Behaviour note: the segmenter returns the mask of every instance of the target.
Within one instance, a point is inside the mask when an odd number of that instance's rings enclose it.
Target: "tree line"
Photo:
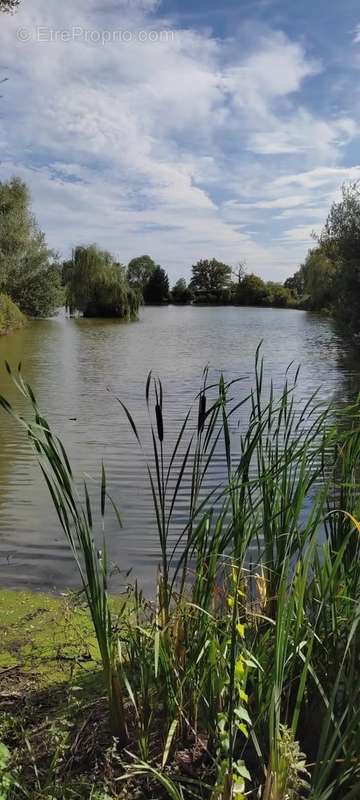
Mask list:
[[[214,258],[210,259],[201,259],[192,266],[192,276],[188,284],[184,278],[180,278],[170,290],[168,276],[165,270],[158,265],[147,254],[130,260],[127,273],[129,283],[141,291],[145,303],[163,303],[209,305],[251,305],[285,307],[290,307],[296,305],[296,296],[291,289],[275,282],[266,282],[253,273],[247,275],[242,265],[235,271],[228,265]]]
[[[18,177],[7,182],[0,183],[0,292],[12,300],[22,312],[33,317],[49,316],[65,304],[71,313],[79,312],[88,317],[117,317],[125,319],[136,318],[140,304],[223,304],[287,306],[293,304],[295,295],[291,289],[274,282],[265,282],[258,276],[252,274],[246,275],[242,268],[235,273],[229,265],[215,259],[201,260],[192,266],[192,276],[189,283],[181,277],[170,290],[168,273],[147,254],[132,259],[127,266],[114,259],[110,253],[94,245],[78,246],[73,250],[71,259],[61,262],[56,253],[50,250],[31,210],[29,189]]]
[[[352,332],[360,332],[360,192],[357,183],[343,186],[341,200],[333,204],[315,246],[309,251],[303,265],[283,284],[265,280],[253,273],[247,274],[242,264],[236,269],[216,259],[202,259],[193,264],[190,282],[181,277],[171,289],[167,271],[147,254],[134,258],[126,265],[119,262],[109,253],[93,245],[75,247],[71,258],[63,262],[50,250],[31,210],[29,189],[18,177],[0,184],[0,294],[11,299],[24,314],[35,317],[50,315],[65,304],[71,312],[79,312],[87,316],[136,318],[140,304],[197,304],[288,307],[328,312],[336,316]]]

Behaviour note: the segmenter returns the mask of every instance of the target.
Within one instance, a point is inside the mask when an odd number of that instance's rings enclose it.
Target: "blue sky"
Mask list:
[[[71,0],[25,0],[15,16],[0,16],[0,74],[9,78],[3,86],[0,110],[0,180],[19,174],[31,187],[34,211],[50,245],[64,257],[74,245],[95,242],[125,263],[136,254],[149,253],[169,271],[171,282],[182,275],[188,278],[195,260],[214,256],[235,266],[240,260],[267,279],[282,280],[296,269],[312,242],[311,233],[320,229],[332,201],[338,196],[342,182],[360,179],[360,6],[355,0],[302,0],[234,0],[198,2],[169,0],[78,0],[75,8]]]

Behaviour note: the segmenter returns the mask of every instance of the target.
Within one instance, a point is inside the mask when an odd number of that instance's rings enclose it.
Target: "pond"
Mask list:
[[[238,397],[245,396],[253,379],[255,349],[262,339],[266,381],[272,377],[275,386],[282,386],[288,363],[301,364],[299,396],[307,400],[318,386],[321,400],[348,401],[360,388],[360,357],[341,340],[328,319],[301,311],[253,308],[216,307],[169,307],[142,308],[139,322],[125,324],[111,320],[68,319],[61,315],[54,319],[30,322],[24,329],[0,339],[0,391],[21,410],[25,410],[22,399],[12,385],[3,364],[6,358],[14,368],[21,360],[23,375],[32,387],[42,410],[63,440],[77,476],[85,474],[95,480],[93,495],[98,501],[102,458],[106,468],[111,493],[121,513],[123,528],[109,515],[106,529],[112,560],[122,569],[133,568],[133,575],[140,578],[144,587],[152,585],[159,554],[151,497],[144,461],[116,397],[127,403],[143,436],[148,428],[145,399],[145,381],[150,369],[162,378],[165,395],[164,403],[166,434],[173,437],[200,385],[204,366],[209,365],[211,376],[218,378],[222,370],[227,378],[245,377],[236,390]],[[61,590],[77,584],[77,578],[67,546],[54,514],[42,476],[23,430],[1,412],[0,423],[0,580],[3,585]],[[225,463],[219,458],[215,468],[220,475]]]

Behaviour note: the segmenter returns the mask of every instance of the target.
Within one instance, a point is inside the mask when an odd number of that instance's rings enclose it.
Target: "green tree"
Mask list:
[[[289,289],[298,300],[302,298],[305,292],[305,282],[304,267],[302,264],[299,269],[294,273],[294,275],[285,280],[284,284],[285,288]]]
[[[127,276],[129,284],[134,287],[139,288],[143,291],[150,278],[154,272],[157,266],[153,260],[148,254],[133,258],[129,263],[127,269]]]
[[[327,255],[322,247],[317,247],[309,251],[302,268],[304,277],[304,302],[307,308],[314,311],[329,310],[333,308],[336,296],[336,268],[335,264]]]
[[[176,283],[172,289],[171,294],[171,298],[174,304],[189,304],[192,299],[192,293],[189,287],[188,287],[184,278],[180,278]]]
[[[170,299],[169,284],[168,276],[165,270],[159,266],[156,267],[144,288],[144,301],[148,304],[164,304],[168,303]]]
[[[294,304],[296,299],[292,291],[287,287],[279,283],[270,281],[266,283],[267,299],[267,304],[273,307],[284,308],[288,307]]]
[[[319,245],[329,258],[333,261],[342,264],[355,262],[359,262],[360,258],[360,191],[358,182],[354,182],[347,185],[343,185],[342,190],[342,199],[338,202],[333,203],[320,236],[318,238]]]
[[[332,300],[335,313],[346,328],[353,333],[358,333],[360,329],[360,197],[359,182],[342,186],[342,197],[340,201],[333,203],[323,229],[318,239],[319,245],[322,251],[333,266],[332,279]]]
[[[240,305],[264,305],[268,304],[269,296],[265,282],[258,276],[252,273],[251,274],[245,275],[241,282],[237,285],[235,292],[235,302]]]
[[[140,294],[138,290],[130,287],[127,280],[125,267],[115,262],[108,252],[99,250],[95,245],[86,247],[80,246],[75,248],[72,260],[64,262],[63,269],[63,278],[66,288],[67,305],[70,311],[78,310],[88,317],[117,317],[130,319],[136,317],[140,301]]]
[[[26,319],[18,307],[7,295],[0,293],[0,336],[7,333],[18,327],[20,327],[25,323]],[[1,800],[1,793],[0,798]]]
[[[20,0],[0,0],[0,12],[11,13],[13,12],[18,8],[20,4]]]
[[[47,247],[44,235],[39,229],[36,221],[30,210],[30,196],[26,185],[17,177],[6,183],[0,183],[0,290],[4,292],[27,313],[32,316],[43,316],[51,314],[63,303],[60,272],[52,253]]]
[[[192,266],[192,277],[190,283],[190,288],[196,292],[203,292],[211,294],[219,292],[224,289],[228,288],[231,282],[232,271],[230,266],[213,258],[210,260],[200,260]]]

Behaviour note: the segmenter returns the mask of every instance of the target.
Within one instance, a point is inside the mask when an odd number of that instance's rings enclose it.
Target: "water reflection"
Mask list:
[[[115,397],[119,396],[132,410],[141,434],[146,435],[147,427],[144,386],[149,368],[163,378],[166,392],[165,405],[167,436],[173,437],[200,383],[203,368],[207,363],[215,377],[223,370],[227,378],[245,376],[246,380],[238,386],[239,397],[246,395],[251,382],[255,349],[262,338],[266,366],[265,379],[281,387],[288,362],[300,363],[299,400],[308,399],[319,385],[321,400],[349,401],[360,389],[360,362],[355,350],[345,341],[326,318],[289,310],[222,308],[169,308],[144,308],[139,323],[125,324],[110,320],[68,320],[61,318],[31,323],[28,327],[0,340],[0,391],[21,408],[22,404],[2,365],[6,357],[14,365],[22,361],[24,374],[36,393],[40,405],[63,439],[71,457],[76,474],[88,473],[98,480],[102,457],[107,468],[109,488],[121,510],[125,527],[120,531],[115,520],[109,518],[107,530],[112,558],[123,568],[134,567],[134,573],[146,582],[151,581],[159,557],[149,488],[142,458]],[[1,415],[0,442],[0,524],[1,546],[0,579],[4,584],[62,588],[75,583],[76,575],[56,520],[41,476],[22,431]],[[208,480],[216,481],[225,467],[220,455]],[[186,514],[185,496],[180,513]],[[93,494],[98,497],[97,483]]]

